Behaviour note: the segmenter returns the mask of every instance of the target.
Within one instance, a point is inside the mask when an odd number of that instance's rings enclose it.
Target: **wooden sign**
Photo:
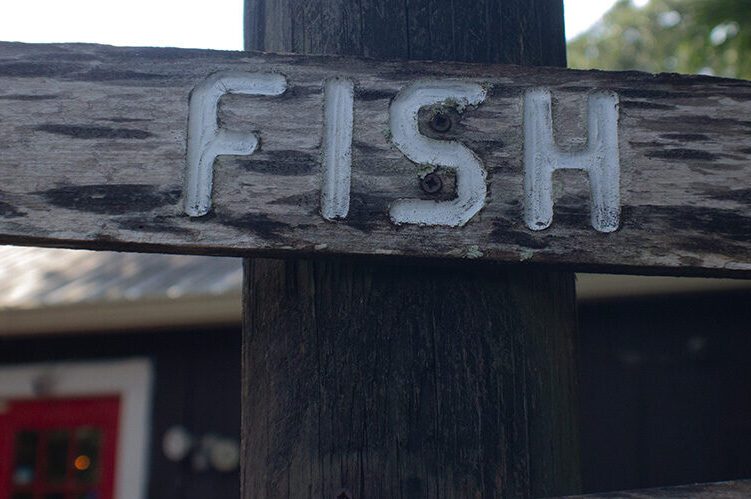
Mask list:
[[[89,45],[35,45],[0,43],[0,243],[235,255],[301,253],[391,255],[561,264],[582,270],[751,276],[751,86],[750,82],[697,76],[659,75],[447,63],[381,62],[360,59],[172,49],[117,48]]]

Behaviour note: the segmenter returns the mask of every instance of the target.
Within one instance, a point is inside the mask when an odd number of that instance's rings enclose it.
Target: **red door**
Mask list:
[[[2,401],[0,409],[0,499],[112,499],[120,401],[118,396],[110,397]]]

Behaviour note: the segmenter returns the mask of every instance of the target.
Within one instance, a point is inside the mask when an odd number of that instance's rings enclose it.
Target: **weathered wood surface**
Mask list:
[[[300,253],[424,256],[560,264],[580,269],[745,276],[751,275],[751,82],[695,76],[657,75],[448,63],[386,62],[348,58],[168,49],[117,48],[87,45],[33,45],[1,43],[0,56],[0,243],[238,255]],[[392,144],[388,108],[399,91],[414,81],[447,79],[481,83],[488,92],[485,102],[461,115],[449,112],[454,122],[449,132],[440,133],[421,122],[422,133],[438,139],[460,140],[480,159],[487,173],[486,205],[463,227],[396,225],[389,219],[389,207],[402,198],[449,200],[454,194],[455,178],[449,168],[438,168],[445,188],[437,194],[426,194],[419,186],[425,168],[410,161]],[[574,170],[555,173],[555,214],[549,229],[530,231],[524,221],[523,96],[526,89],[543,87],[553,91],[555,137],[561,149],[582,148],[586,139],[586,98],[596,90],[615,92],[620,100],[619,130],[621,215],[617,232],[599,233],[590,223],[590,196],[585,174]],[[261,147],[251,156],[220,156],[214,167],[213,210],[204,217],[187,217],[183,212],[188,104],[190,91],[210,74],[224,70],[282,73],[290,86],[281,97],[224,96],[218,118],[222,128],[259,133]],[[320,216],[324,82],[335,76],[346,76],[355,82],[351,198],[347,218],[331,222]]]
[[[246,298],[243,361],[244,365],[242,497],[257,499],[268,497],[374,498],[413,497],[530,497],[579,491],[578,428],[576,408],[574,275],[569,272],[513,269],[488,263],[452,269],[431,260],[411,263],[319,255],[278,260],[246,258]],[[432,0],[247,0],[246,49],[304,52],[333,52],[405,59],[425,54],[480,63],[502,60],[530,64],[565,65],[562,0],[478,0],[471,2],[436,2]],[[503,27],[493,14],[504,13]]]
[[[572,499],[656,499],[684,498],[689,499],[745,499],[751,496],[751,480],[733,481],[702,484],[696,484],[672,487],[657,488],[641,490],[603,493],[597,494],[574,496],[566,496]]]
[[[371,57],[375,59],[430,60],[512,64],[527,66],[565,66],[566,56],[562,2],[558,0],[475,0],[471,1],[373,0],[343,2],[339,0],[245,0],[245,49],[269,52],[291,52],[303,54],[329,54]]]
[[[574,280],[570,274],[501,266],[464,268],[362,262],[358,259],[320,258],[287,260],[247,259],[243,356],[243,498],[312,497],[328,498],[465,497],[540,497],[579,491],[578,435],[575,408],[574,338],[576,325]]]

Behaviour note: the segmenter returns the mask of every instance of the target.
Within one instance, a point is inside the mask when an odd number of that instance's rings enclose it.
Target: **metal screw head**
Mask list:
[[[422,190],[428,194],[435,194],[441,191],[443,186],[443,182],[440,176],[434,172],[426,175],[420,180],[420,186]]]
[[[450,116],[443,112],[439,111],[434,113],[430,121],[430,127],[435,131],[440,133],[444,133],[450,130],[452,126],[452,121]]]

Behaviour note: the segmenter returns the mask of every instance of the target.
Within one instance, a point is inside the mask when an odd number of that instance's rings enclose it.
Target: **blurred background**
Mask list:
[[[239,497],[240,371],[242,268],[239,259],[0,247],[0,499],[233,498]],[[751,477],[751,306],[751,282],[735,280],[578,274],[583,479],[585,492],[607,491]],[[751,0],[566,0],[565,5],[570,68],[693,73],[740,78],[751,76]],[[2,6],[0,40],[33,42],[91,42],[121,45],[154,45],[239,50],[242,46],[242,0],[186,1],[133,0],[117,7],[102,1],[27,1]]]
[[[747,0],[660,0],[640,1],[618,0],[592,27],[568,40],[569,67],[582,69],[635,70],[651,72],[669,72],[712,75],[747,79],[751,74],[751,58],[748,53],[751,46],[751,3]]]

